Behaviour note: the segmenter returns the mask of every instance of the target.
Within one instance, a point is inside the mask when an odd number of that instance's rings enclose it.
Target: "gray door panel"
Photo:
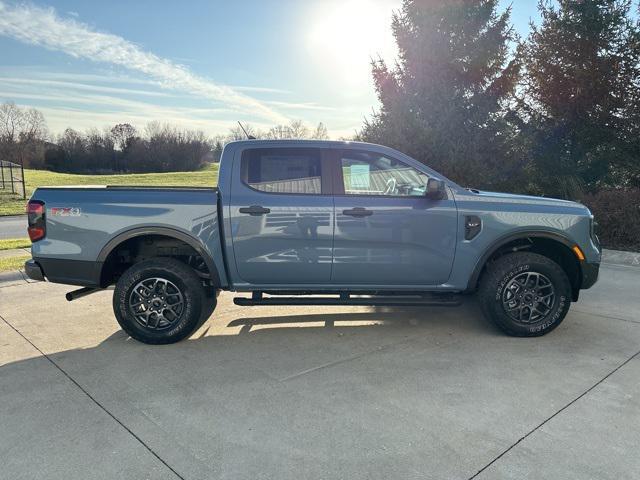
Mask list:
[[[233,182],[230,209],[233,247],[238,275],[242,281],[252,284],[329,284],[331,273],[333,230],[333,196],[320,194],[319,179],[293,180],[278,180],[273,177],[282,175],[283,164],[287,162],[275,157],[276,168],[271,170],[272,176],[268,181],[252,185],[258,188],[269,188],[269,192],[258,191],[247,184],[245,179],[252,174],[238,169],[236,173],[245,180]],[[301,190],[318,193],[298,194],[284,193],[280,190]],[[247,213],[256,210],[245,210],[252,207],[260,207],[263,212]]]
[[[455,251],[457,215],[453,200],[432,201],[426,198],[414,198],[355,197],[341,196],[335,198],[336,226],[334,245],[333,283],[360,284],[419,285],[433,285],[445,283],[449,276]],[[355,207],[365,208],[373,213],[369,216],[355,217],[342,214],[343,210],[353,209]]]
[[[457,229],[457,211],[454,199],[432,200],[426,196],[426,183],[429,175],[419,165],[407,163],[376,152],[343,150],[334,153],[335,191],[335,227],[333,267],[331,280],[335,284],[365,285],[369,284],[400,285],[438,285],[446,282],[449,277],[455,253]]]

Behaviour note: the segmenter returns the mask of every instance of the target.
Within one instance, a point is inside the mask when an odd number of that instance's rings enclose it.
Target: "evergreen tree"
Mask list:
[[[504,108],[512,95],[519,75],[519,64],[510,55],[510,46],[514,36],[509,20],[510,10],[498,13],[498,0],[404,0],[401,10],[393,16],[392,27],[399,51],[399,58],[392,69],[382,60],[373,62],[373,76],[381,107],[371,120],[366,122],[359,138],[392,146],[422,161],[462,184],[478,186],[504,186],[520,168],[514,168],[510,160],[515,154],[511,146],[511,140],[516,131],[505,119]]]
[[[523,50],[525,70],[524,94],[522,110],[530,128],[533,160],[540,193],[576,198],[585,190],[592,191],[600,187],[620,183],[637,157],[632,150],[637,137],[630,120],[634,99],[638,98],[639,35],[637,25],[630,18],[631,0],[541,0],[539,4],[542,20],[540,27],[532,26],[532,32]]]

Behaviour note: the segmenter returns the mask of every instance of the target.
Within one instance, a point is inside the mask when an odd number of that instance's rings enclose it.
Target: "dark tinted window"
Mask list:
[[[320,151],[312,149],[257,149],[247,151],[243,154],[242,163],[242,173],[244,181],[251,187],[257,190],[274,193],[321,194],[321,166]]]

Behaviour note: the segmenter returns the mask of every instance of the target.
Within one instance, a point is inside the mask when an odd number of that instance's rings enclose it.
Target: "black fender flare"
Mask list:
[[[110,254],[120,245],[124,242],[133,238],[148,235],[159,235],[176,239],[184,242],[190,246],[204,259],[211,276],[211,280],[216,287],[221,285],[219,273],[211,256],[203,247],[201,243],[194,237],[179,230],[166,227],[140,227],[122,232],[111,239],[106,244],[101,250],[96,260],[100,266],[100,274],[98,277],[100,280],[104,266],[104,263]]]
[[[576,243],[572,241],[565,235],[555,232],[531,230],[533,231],[521,231],[504,235],[492,243],[483,253],[476,263],[467,285],[467,291],[472,291],[476,289],[481,273],[489,259],[501,248],[513,241],[522,239],[533,238],[543,238],[553,240],[564,245],[570,250]],[[581,265],[578,261],[579,270],[581,273]]]

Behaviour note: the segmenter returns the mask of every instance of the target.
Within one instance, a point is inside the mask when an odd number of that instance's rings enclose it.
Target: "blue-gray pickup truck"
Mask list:
[[[24,265],[29,278],[84,287],[66,295],[71,300],[114,285],[113,308],[119,324],[133,338],[151,344],[173,343],[189,336],[212,314],[220,289],[245,293],[234,300],[237,305],[375,305],[394,306],[457,305],[462,294],[477,292],[483,313],[509,335],[538,336],[557,328],[581,290],[591,287],[597,280],[601,253],[591,213],[585,206],[570,201],[479,191],[461,187],[420,162],[388,147],[352,142],[248,140],[226,145],[221,160],[217,188],[144,187],[93,187],[37,188],[28,204],[28,229],[32,242],[32,258]]]

